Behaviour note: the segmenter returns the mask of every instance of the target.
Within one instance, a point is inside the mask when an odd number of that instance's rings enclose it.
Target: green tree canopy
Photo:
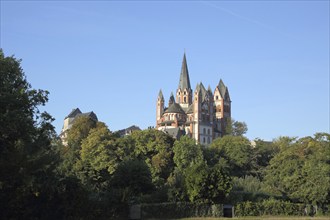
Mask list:
[[[270,192],[275,193],[292,200],[308,203],[319,204],[323,204],[329,202],[330,182],[330,162],[329,134],[324,133],[322,134],[316,134],[315,138],[309,137],[301,138],[294,142],[289,138],[285,138],[286,141],[281,141],[281,151],[270,161],[270,165],[267,167],[265,181],[269,188]]]
[[[237,121],[231,118],[228,118],[226,122],[225,135],[239,136],[243,136],[248,130],[247,124],[244,122]]]
[[[215,150],[215,154],[219,159],[222,158],[226,159],[230,167],[230,174],[234,176],[243,176],[249,173],[251,169],[252,148],[249,140],[242,136],[224,136],[224,137],[216,139],[212,142],[210,147]]]
[[[50,124],[54,119],[46,112],[40,112],[38,107],[44,105],[48,100],[48,91],[32,89],[31,85],[27,81],[21,65],[21,61],[12,56],[7,58],[0,48],[0,155],[0,200],[1,204],[0,211],[0,219],[10,219],[14,218],[27,219],[35,217],[39,210],[39,216],[47,214],[47,212],[40,212],[40,210],[47,210],[51,197],[55,190],[52,186],[55,180],[53,174],[58,158],[51,144],[51,140],[55,135],[54,127]]]

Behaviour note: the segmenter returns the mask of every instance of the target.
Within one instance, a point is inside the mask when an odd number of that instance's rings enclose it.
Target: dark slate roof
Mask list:
[[[163,95],[162,90],[160,90],[158,96],[161,100],[164,100],[164,96]]]
[[[133,125],[129,127],[128,128],[116,131],[115,133],[119,134],[121,137],[127,135],[131,134],[133,131],[141,131],[141,129],[137,126]]]
[[[225,85],[222,80],[221,78],[218,85],[219,86],[217,86],[220,92],[221,97],[224,98],[226,93],[227,89]]]
[[[169,101],[173,103],[175,102],[175,99],[172,91],[170,97]]]
[[[165,113],[180,113],[185,114],[184,110],[183,110],[179,104],[175,103],[174,103],[168,107],[165,111]]]
[[[188,108],[186,112],[186,114],[190,114],[193,113],[194,108],[192,103]]]
[[[91,112],[83,113],[78,116],[86,116],[91,118],[95,120],[96,121],[98,121],[98,119],[95,113],[93,111]]]
[[[217,87],[219,89],[221,97],[224,99],[226,99],[226,96],[230,101],[229,90],[228,92],[228,87],[226,86],[225,85],[221,79],[220,80],[220,81]]]
[[[73,118],[77,116],[77,115],[82,113],[79,108],[75,108],[77,109],[73,109],[66,118]]]
[[[173,138],[178,139],[182,136],[185,135],[185,131],[181,129],[178,127],[176,128],[167,128],[163,131],[166,133],[173,137]]]
[[[201,93],[202,100],[203,102],[207,93],[207,91],[201,81],[199,84],[198,83],[195,90],[199,93]]]
[[[187,64],[185,52],[184,54],[182,64],[182,66],[181,71],[179,84],[178,89],[181,89],[183,91],[185,89],[189,89],[187,90],[191,89],[189,76]]]

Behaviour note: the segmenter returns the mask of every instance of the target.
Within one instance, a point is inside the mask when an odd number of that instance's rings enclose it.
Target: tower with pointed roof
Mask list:
[[[184,53],[181,70],[179,83],[178,88],[176,94],[176,99],[178,104],[184,109],[188,109],[188,108],[192,103],[192,90],[190,84],[189,74],[188,69],[185,52]]]
[[[164,97],[161,90],[160,90],[157,101],[156,116],[156,128],[169,134],[178,139],[182,135],[187,135],[195,139],[199,143],[206,145],[210,144],[213,139],[223,136],[225,130],[227,119],[231,117],[231,102],[228,89],[221,79],[213,92],[209,85],[207,91],[202,82],[198,83],[194,92],[191,87],[186,57],[186,54],[184,53],[181,69],[179,83],[176,93],[176,99],[174,99],[173,93],[171,93],[167,108],[164,104]]]

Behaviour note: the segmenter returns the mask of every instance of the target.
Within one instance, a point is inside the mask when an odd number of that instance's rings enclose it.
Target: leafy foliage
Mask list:
[[[270,192],[276,193],[290,200],[316,204],[320,204],[329,202],[330,182],[330,162],[329,134],[318,135],[317,133],[316,138],[308,137],[302,138],[293,143],[291,142],[286,142],[286,146],[282,144],[280,152],[270,161],[270,165],[267,167],[265,180],[269,187]]]

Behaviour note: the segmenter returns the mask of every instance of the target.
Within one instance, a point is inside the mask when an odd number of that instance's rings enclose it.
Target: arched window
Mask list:
[[[208,129],[208,135],[210,135],[210,129]]]
[[[206,134],[206,130],[207,129],[203,128],[203,134]]]
[[[207,138],[207,143],[210,144],[210,137]]]
[[[205,143],[205,137],[203,137],[203,143]]]
[[[186,103],[186,97],[184,97],[184,103]]]

